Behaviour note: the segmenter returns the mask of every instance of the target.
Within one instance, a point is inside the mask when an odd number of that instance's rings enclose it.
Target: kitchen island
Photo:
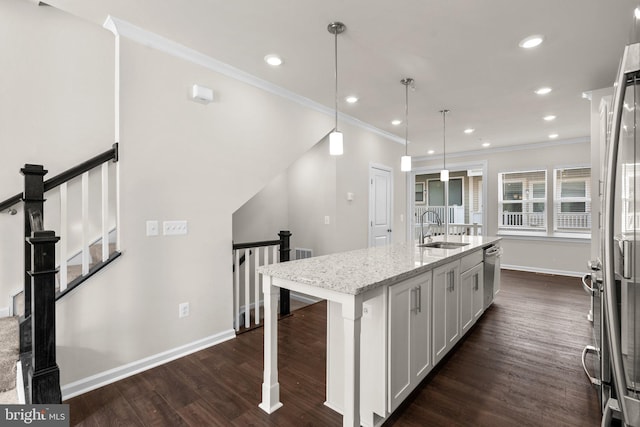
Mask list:
[[[344,426],[380,425],[439,361],[469,329],[485,309],[482,274],[483,249],[499,241],[498,237],[476,236],[448,236],[447,242],[455,244],[445,248],[419,246],[414,242],[403,243],[339,253],[260,267],[259,271],[263,276],[265,321],[264,330],[264,378],[260,408],[269,414],[281,407],[277,366],[277,308],[279,288],[285,288],[328,300],[327,331],[327,396],[326,405],[342,413]]]

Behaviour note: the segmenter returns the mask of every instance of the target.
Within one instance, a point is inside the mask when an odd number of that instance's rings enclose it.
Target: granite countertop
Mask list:
[[[464,256],[500,240],[500,237],[482,236],[448,236],[447,241],[454,242],[468,243],[468,245],[453,249],[421,248],[414,241],[332,254],[259,267],[258,272],[265,275],[348,294],[356,295],[380,286],[393,284],[407,279]],[[435,238],[434,241],[444,241],[444,238]]]

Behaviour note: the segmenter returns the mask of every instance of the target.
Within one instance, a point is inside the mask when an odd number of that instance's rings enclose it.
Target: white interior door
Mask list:
[[[381,246],[390,243],[392,239],[392,170],[382,166],[370,166],[370,183],[369,236],[369,246]]]

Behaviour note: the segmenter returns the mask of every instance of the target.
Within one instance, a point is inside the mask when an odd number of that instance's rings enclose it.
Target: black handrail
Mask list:
[[[253,242],[245,243],[233,244],[233,250],[245,249],[250,248],[261,247],[279,245],[281,242],[281,240],[271,240],[269,241]]]
[[[117,163],[118,159],[118,143],[114,143],[112,149],[104,152],[45,181],[44,184],[44,191],[47,192],[74,178],[83,174],[108,161],[112,160]],[[8,209],[23,200],[23,192],[11,197],[0,203],[0,212]]]
[[[47,192],[72,179],[83,174],[84,173],[91,170],[100,165],[111,160],[118,162],[118,143],[114,143],[113,148],[61,173],[49,179],[44,182],[44,191]]]

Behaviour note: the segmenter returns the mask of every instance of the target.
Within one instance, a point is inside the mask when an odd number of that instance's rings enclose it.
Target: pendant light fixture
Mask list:
[[[440,181],[445,182],[449,181],[449,170],[446,169],[446,115],[450,110],[444,109],[439,111],[442,113],[443,119],[443,168],[440,174]]]
[[[408,94],[409,86],[414,87],[414,79],[410,78],[405,78],[400,81],[405,87],[405,155],[401,157],[401,171],[406,172],[411,171],[411,156],[408,155]]]
[[[346,30],[346,26],[340,22],[331,22],[326,29],[332,34],[334,34],[335,40],[334,50],[335,68],[335,129],[329,134],[330,146],[330,155],[343,155],[343,134],[338,131],[338,68],[337,45],[337,36]]]

